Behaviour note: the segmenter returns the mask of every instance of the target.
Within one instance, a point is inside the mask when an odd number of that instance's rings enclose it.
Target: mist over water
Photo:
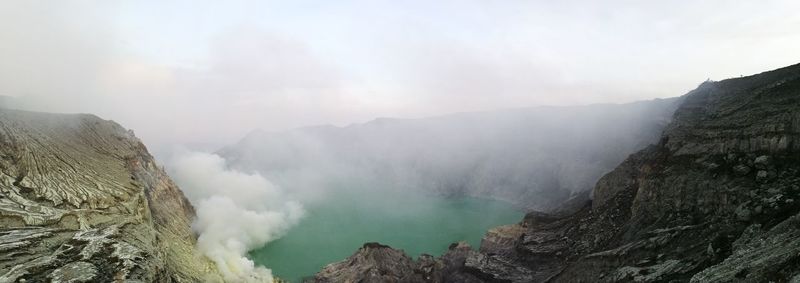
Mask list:
[[[800,0],[744,1],[497,1],[475,0],[449,1],[244,1],[143,1],[0,1],[0,108],[63,113],[90,113],[129,128],[163,164],[197,211],[192,227],[197,236],[197,249],[214,262],[227,282],[271,282],[274,273],[292,280],[317,272],[322,265],[346,258],[365,242],[376,241],[402,249],[414,257],[422,253],[440,254],[452,242],[466,240],[476,247],[488,228],[520,221],[525,210],[552,212],[566,203],[586,202],[598,180],[634,153],[660,140],[682,98],[676,97],[706,78],[716,80],[797,63],[800,46]],[[38,152],[1,135],[0,144],[24,148],[25,158],[34,158]],[[170,151],[176,145],[216,152]]]
[[[555,207],[572,196],[587,197],[585,193],[599,177],[633,151],[654,141],[674,110],[677,98],[616,105],[594,105],[575,107],[550,107],[504,110],[478,113],[463,113],[416,120],[382,119],[346,127],[319,126],[274,133],[257,131],[240,141],[213,154],[179,150],[169,160],[167,169],[195,206],[198,215],[192,228],[198,233],[198,245],[201,251],[215,262],[229,282],[248,282],[273,278],[273,270],[280,277],[298,281],[300,277],[313,275],[326,264],[345,259],[366,242],[377,242],[401,249],[415,257],[422,253],[439,255],[452,243],[465,240],[478,249],[482,236],[492,227],[520,222],[523,212],[531,209],[544,210]]]
[[[679,99],[673,98],[622,104],[607,104],[567,107],[540,107],[453,114],[421,119],[400,119],[380,118],[364,124],[356,124],[345,127],[325,126],[308,127],[282,132],[255,131],[237,143],[224,148],[218,152],[232,168],[248,172],[257,172],[305,199],[324,198],[327,192],[339,189],[334,183],[338,180],[350,185],[358,178],[360,184],[371,183],[374,190],[388,189],[454,196],[475,196],[507,201],[532,210],[551,210],[570,197],[590,190],[601,176],[612,169],[629,154],[657,141],[662,129],[670,119]]]
[[[492,227],[520,222],[524,211],[531,209],[544,210],[555,207],[572,196],[587,197],[585,193],[600,176],[618,164],[625,156],[654,141],[674,110],[677,98],[616,105],[593,105],[573,107],[544,107],[455,114],[422,119],[377,119],[372,122],[345,127],[319,126],[274,133],[256,131],[237,143],[221,149],[214,157],[217,171],[221,170],[246,187],[252,183],[278,195],[232,193],[232,200],[242,195],[241,203],[243,207],[262,201],[271,202],[269,208],[291,200],[299,200],[307,213],[296,222],[286,221],[273,226],[283,238],[271,237],[247,244],[249,254],[222,244],[216,246],[237,255],[236,260],[272,269],[280,277],[298,281],[300,277],[313,275],[326,264],[345,259],[366,242],[378,242],[402,249],[413,257],[423,253],[439,255],[452,243],[465,240],[478,249],[482,235]],[[219,184],[237,190],[236,182]],[[219,228],[224,229],[224,219],[220,219]],[[191,184],[180,184],[192,191]],[[197,166],[190,161],[182,166]]]
[[[477,248],[481,238],[489,228],[515,223],[522,219],[523,211],[507,202],[463,196],[447,197],[420,190],[409,190],[405,185],[378,179],[367,174],[314,175],[310,172],[274,175],[276,182],[267,179],[259,173],[238,171],[230,168],[225,159],[215,154],[178,150],[168,161],[167,169],[196,208],[197,216],[192,227],[198,234],[198,247],[207,256],[213,260],[229,282],[269,282],[275,275],[295,283],[305,276],[312,276],[326,264],[345,259],[366,242],[378,242],[405,250],[412,258],[422,254],[441,255],[453,242],[466,241]]]

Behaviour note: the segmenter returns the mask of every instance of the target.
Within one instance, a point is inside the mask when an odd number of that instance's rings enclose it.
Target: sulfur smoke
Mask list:
[[[226,282],[272,282],[271,270],[256,265],[245,256],[248,251],[262,246],[271,241],[279,238],[303,216],[304,211],[300,203],[290,200],[280,188],[258,174],[248,174],[226,168],[225,160],[214,154],[184,151],[177,152],[171,159],[169,170],[171,175],[181,187],[195,207],[198,214],[192,227],[198,234],[198,248],[208,257],[213,260],[225,277]]]

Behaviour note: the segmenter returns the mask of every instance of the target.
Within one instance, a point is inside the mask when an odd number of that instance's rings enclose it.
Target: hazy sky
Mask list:
[[[800,62],[800,1],[495,1],[491,0],[425,1],[0,1],[0,92],[34,109],[59,112],[90,112],[132,128],[150,146],[190,142],[226,143],[236,140],[254,128],[277,130],[312,124],[347,124],[377,117],[418,117],[453,112],[527,106],[619,102],[681,95],[707,78],[720,79],[749,74]]]

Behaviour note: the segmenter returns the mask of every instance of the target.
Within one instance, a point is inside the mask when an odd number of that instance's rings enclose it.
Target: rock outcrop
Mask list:
[[[352,282],[375,283],[398,282],[410,283],[419,282],[461,282],[465,283],[482,282],[482,280],[470,274],[463,272],[466,259],[477,254],[466,242],[460,242],[450,246],[448,251],[442,256],[438,258],[423,254],[415,261],[408,256],[402,251],[377,243],[366,243],[353,255],[343,261],[327,265],[313,278],[305,280],[309,282],[323,282],[327,283],[340,282]]]
[[[130,132],[115,123],[84,114],[52,114],[0,109],[0,282],[221,282],[214,265],[194,249],[195,237],[189,227],[195,211],[179,189],[156,163],[140,141]]]
[[[479,252],[468,252],[462,267],[442,273],[441,278],[464,274],[490,282],[800,282],[800,64],[752,76],[706,83],[687,94],[658,143],[630,156],[615,169],[600,179],[593,190],[593,200],[585,202],[575,213],[529,213],[521,223],[492,229],[484,239]],[[359,270],[352,265],[349,270]]]

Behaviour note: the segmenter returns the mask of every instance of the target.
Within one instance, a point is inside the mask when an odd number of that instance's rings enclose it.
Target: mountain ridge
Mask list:
[[[597,103],[573,105],[543,105],[523,107],[514,107],[489,110],[465,111],[448,113],[444,114],[427,116],[406,118],[390,117],[379,117],[363,122],[348,123],[347,125],[339,126],[332,124],[315,124],[297,127],[284,130],[267,130],[258,128],[249,132],[242,137],[241,140],[247,139],[249,135],[264,135],[279,134],[291,131],[307,129],[320,128],[342,129],[362,126],[373,123],[391,122],[398,121],[412,121],[425,120],[446,119],[454,117],[463,116],[481,115],[485,114],[533,111],[543,109],[554,109],[558,110],[588,108],[595,107],[628,105],[662,101],[667,100],[679,99],[681,97],[667,97],[665,98],[656,98],[618,103]]]
[[[399,257],[382,257],[373,261],[350,261],[376,252],[363,247],[347,260],[326,266],[312,281],[332,283],[347,277],[362,282],[379,282],[386,279],[376,277],[388,263],[378,261],[394,261],[404,264],[413,272],[391,277],[406,282],[760,282],[765,281],[784,282],[800,280],[800,163],[800,72],[798,64],[750,76],[714,82],[708,81],[688,93],[658,142],[633,154],[598,181],[593,191],[594,200],[585,202],[574,214],[561,215],[533,212],[526,215],[521,223],[494,228],[486,234],[478,252],[462,245],[454,245],[449,252],[438,258],[422,258],[410,262]]]

